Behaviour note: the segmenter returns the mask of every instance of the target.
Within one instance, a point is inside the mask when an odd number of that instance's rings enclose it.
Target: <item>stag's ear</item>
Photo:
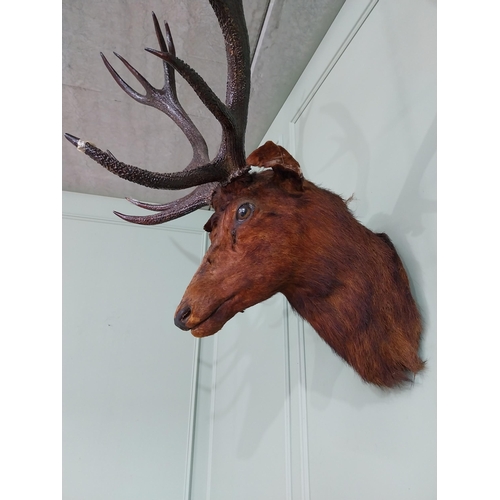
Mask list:
[[[301,171],[299,163],[282,147],[270,141],[268,141],[249,155],[246,161],[248,166],[257,166],[267,168],[272,168],[277,175],[284,178],[292,179],[296,185],[302,189],[302,185],[303,175]]]
[[[220,215],[216,212],[212,214],[212,215],[206,223],[203,229],[210,234],[215,227],[217,223],[219,216]]]

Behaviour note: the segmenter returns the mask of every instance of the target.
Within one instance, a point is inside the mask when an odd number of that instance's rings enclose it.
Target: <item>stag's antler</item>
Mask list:
[[[241,0],[209,0],[216,15],[224,37],[228,68],[226,102],[222,103],[202,78],[182,60],[176,57],[174,45],[168,24],[165,23],[166,40],[163,35],[157,19],[153,12],[153,20],[160,50],[145,49],[163,60],[165,81],[162,89],[156,89],[120,55],[115,54],[144,88],[145,95],[139,94],[122,79],[101,53],[104,63],[119,86],[131,97],[140,103],[157,108],[169,116],[181,129],[188,139],[193,149],[193,159],[182,172],[170,173],[159,173],[146,170],[120,162],[109,151],[104,152],[92,144],[69,134],[64,135],[73,145],[111,172],[134,183],[157,189],[181,189],[199,186],[184,198],[162,205],[151,204],[128,199],[136,205],[159,213],[147,216],[130,216],[114,212],[120,217],[130,222],[147,225],[163,223],[185,215],[199,208],[210,204],[213,193],[219,184],[224,185],[249,170],[245,160],[244,142],[250,91],[250,55],[248,35]],[[190,85],[202,101],[222,126],[222,141],[218,152],[213,161],[209,160],[206,142],[179,102],[177,96],[174,70],[178,72]]]

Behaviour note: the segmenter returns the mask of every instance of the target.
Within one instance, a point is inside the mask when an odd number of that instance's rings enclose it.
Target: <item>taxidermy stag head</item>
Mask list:
[[[278,293],[283,293],[295,311],[307,320],[332,349],[355,369],[365,381],[385,388],[400,385],[424,367],[418,353],[421,330],[420,318],[401,260],[387,235],[373,233],[356,220],[341,197],[304,179],[298,162],[281,146],[268,142],[245,158],[244,144],[250,89],[250,54],[248,37],[241,0],[210,0],[225,40],[228,68],[226,98],[224,104],[196,72],[176,56],[171,33],[165,22],[165,37],[155,15],[153,19],[160,50],[145,49],[163,61],[165,81],[161,89],[155,88],[121,56],[115,54],[144,88],[144,94],[137,93],[117,73],[103,55],[104,63],[120,87],[136,101],[163,111],[182,129],[193,148],[193,161],[180,173],[156,173],[125,164],[90,143],[68,134],[66,138],[81,151],[113,173],[129,181],[155,189],[181,189],[197,186],[190,194],[176,201],[161,205],[128,200],[138,206],[157,213],[146,216],[116,215],[129,222],[148,225],[167,222],[207,205],[215,210],[204,229],[210,233],[211,245],[177,308],[174,321],[178,327],[200,337],[212,335],[237,313]],[[179,102],[176,94],[175,71],[185,79],[222,126],[222,137],[218,154],[210,161],[206,142]],[[265,167],[265,171],[250,173],[250,166]]]

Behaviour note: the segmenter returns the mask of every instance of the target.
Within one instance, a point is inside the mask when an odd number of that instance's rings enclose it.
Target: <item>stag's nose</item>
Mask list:
[[[190,329],[190,328],[186,326],[187,321],[188,321],[191,315],[191,309],[189,306],[185,306],[181,308],[180,308],[175,315],[174,320],[175,325],[179,328],[186,331]]]

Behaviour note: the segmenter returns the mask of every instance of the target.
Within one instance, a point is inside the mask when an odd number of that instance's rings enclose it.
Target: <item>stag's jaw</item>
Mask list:
[[[237,302],[234,295],[224,301],[209,312],[201,317],[196,314],[196,307],[192,310],[183,300],[177,309],[174,321],[176,325],[183,330],[191,330],[191,334],[198,338],[206,337],[214,334],[221,330],[225,323],[231,319],[239,310],[234,308]],[[185,314],[188,309],[190,314]]]

